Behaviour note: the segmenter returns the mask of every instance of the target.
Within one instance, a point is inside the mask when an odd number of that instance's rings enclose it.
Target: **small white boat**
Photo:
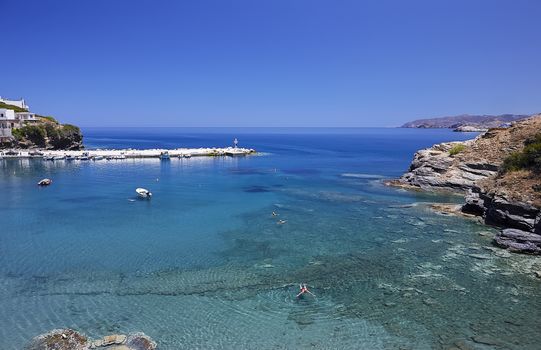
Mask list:
[[[96,155],[98,156],[94,156],[92,159],[95,161],[102,160],[104,159],[104,157],[100,155]]]
[[[66,159],[66,156],[55,156],[54,155],[53,160],[62,160]]]
[[[52,182],[52,180],[47,178],[40,180],[38,183],[39,186],[47,186],[51,184]]]
[[[121,155],[117,155],[113,157],[113,159],[118,160],[126,159],[126,156],[122,154]]]
[[[162,152],[161,151],[159,158],[162,160],[169,160],[170,158],[170,156],[168,152],[166,151]]]
[[[33,158],[39,157],[43,157],[45,155],[41,152],[37,151],[30,151],[29,154],[30,157]]]
[[[152,194],[149,190],[142,188],[137,188],[136,191],[139,196],[143,198],[151,198]]]
[[[51,155],[47,156],[44,156],[44,159],[47,160],[53,161],[55,157]]]

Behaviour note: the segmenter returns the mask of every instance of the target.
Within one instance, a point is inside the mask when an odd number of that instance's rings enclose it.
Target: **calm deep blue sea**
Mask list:
[[[205,157],[165,161],[146,159],[87,161],[0,160],[0,349],[22,349],[32,337],[55,328],[70,327],[96,338],[113,333],[144,332],[158,342],[160,349],[446,349],[459,345],[477,349],[540,349],[541,289],[531,270],[541,266],[539,259],[509,253],[491,247],[491,236],[497,231],[472,220],[437,214],[427,208],[433,202],[461,203],[462,197],[406,191],[383,186],[383,180],[400,176],[406,170],[416,150],[444,141],[463,140],[476,135],[441,130],[349,128],[345,129],[157,128],[84,128],[87,148],[160,148],[229,146],[236,136],[240,146],[256,149],[260,154],[246,157]],[[299,283],[306,283],[317,298],[295,299]],[[149,201],[135,198],[136,187],[149,188],[155,196]],[[51,186],[39,189],[35,184],[45,176],[54,180]]]

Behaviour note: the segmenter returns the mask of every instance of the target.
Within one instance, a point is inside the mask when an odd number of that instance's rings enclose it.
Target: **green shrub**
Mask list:
[[[26,109],[16,106],[4,103],[5,102],[0,102],[0,108],[9,109],[13,110],[16,112],[27,112],[27,109]]]
[[[453,146],[449,152],[450,156],[453,156],[465,150],[466,148],[466,146],[462,144],[458,144],[454,146]]]
[[[12,134],[18,142],[24,138],[32,142],[39,147],[45,147],[47,134],[45,130],[42,126],[38,125],[27,125],[17,129],[13,129]]]
[[[503,161],[502,169],[504,172],[521,170],[522,169],[528,169],[533,171],[537,173],[541,173],[541,133],[532,138],[528,139],[524,142],[525,146],[521,152],[514,152]]]
[[[48,129],[47,134],[50,142],[52,146],[56,149],[64,149],[70,147],[73,143],[77,143],[82,141],[82,135],[79,128],[72,125],[67,124],[56,128],[54,126],[50,132]]]
[[[36,116],[47,121],[57,124],[59,124],[59,123],[54,117],[50,116],[42,116],[38,115]]]

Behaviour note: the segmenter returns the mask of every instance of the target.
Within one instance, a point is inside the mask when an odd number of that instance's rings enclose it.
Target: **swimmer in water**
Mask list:
[[[278,216],[278,214],[277,213],[273,211],[272,214],[272,216]]]
[[[310,294],[311,295],[315,298],[316,297],[313,293],[309,291],[306,285],[307,284],[300,284],[299,287],[300,287],[300,291],[297,295],[296,298],[299,298],[306,293]]]

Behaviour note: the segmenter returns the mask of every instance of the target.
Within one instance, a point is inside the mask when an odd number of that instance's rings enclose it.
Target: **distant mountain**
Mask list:
[[[493,115],[472,115],[464,114],[464,115],[440,117],[439,118],[421,119],[408,122],[400,127],[404,128],[457,128],[463,126],[470,126],[482,129],[486,129],[500,126],[501,124],[508,123],[523,119],[530,117],[529,115],[524,115],[504,114],[495,116]]]

